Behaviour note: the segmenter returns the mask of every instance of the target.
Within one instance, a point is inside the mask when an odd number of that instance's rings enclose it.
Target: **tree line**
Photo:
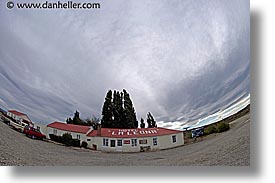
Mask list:
[[[103,128],[122,128],[127,129],[134,128],[138,128],[138,123],[133,103],[128,92],[127,92],[124,88],[122,92],[121,92],[114,90],[114,92],[113,93],[111,89],[107,92],[103,106],[101,124]],[[147,126],[148,128],[152,128],[157,127],[156,122],[154,118],[150,112],[147,115]],[[140,124],[140,128],[145,128],[144,118],[141,118]]]
[[[122,92],[121,92],[114,90],[114,92],[113,93],[111,89],[107,92],[103,106],[102,113],[101,126],[104,128],[137,128],[138,126],[138,122],[136,118],[136,115],[134,107],[129,94],[124,88]]]
[[[95,129],[97,129],[97,127],[100,121],[100,119],[94,116],[91,117],[93,118],[88,118],[84,120],[83,121],[80,117],[80,114],[77,110],[74,114],[73,118],[69,117],[66,119],[66,123],[69,124],[80,125],[87,126],[91,126]]]
[[[109,90],[106,95],[102,110],[102,114],[101,125],[104,128],[118,128],[125,129],[138,128],[138,122],[133,104],[129,94],[124,88],[122,92]],[[73,118],[67,118],[65,122],[68,124],[82,125],[93,126],[96,130],[100,120],[99,118],[94,117],[90,119],[82,120],[80,119],[80,115],[78,111],[76,111]],[[150,112],[147,115],[147,120],[146,120],[148,128],[152,128],[157,127],[156,121]],[[140,128],[145,128],[145,123],[143,118],[141,118],[140,123]]]

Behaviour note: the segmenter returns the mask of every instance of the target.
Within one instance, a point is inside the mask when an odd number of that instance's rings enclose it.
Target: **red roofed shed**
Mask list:
[[[22,116],[27,115],[23,113],[15,110],[8,110],[8,112],[12,113],[18,116]]]
[[[61,130],[67,131],[80,133],[85,134],[90,130],[90,127],[88,126],[76,125],[72,124],[68,124],[61,122],[54,122],[52,123],[47,125],[47,127],[49,127]]]

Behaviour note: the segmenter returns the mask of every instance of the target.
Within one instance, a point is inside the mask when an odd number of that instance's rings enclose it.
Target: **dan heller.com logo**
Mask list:
[[[16,8],[21,9],[100,9],[100,3],[82,3],[70,1],[64,2],[56,1],[58,2],[50,2],[46,1],[42,3],[37,3],[39,2],[33,3],[15,3],[11,1],[8,1],[6,4],[7,8],[10,9]]]

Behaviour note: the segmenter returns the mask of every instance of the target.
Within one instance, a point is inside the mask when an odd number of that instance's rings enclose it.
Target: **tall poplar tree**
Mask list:
[[[113,95],[112,109],[113,117],[114,121],[113,119],[113,124],[111,126],[115,128],[118,128],[119,126],[120,121],[119,119],[118,104],[119,98],[117,94],[117,92],[118,91],[114,90]]]
[[[135,109],[134,109],[132,101],[131,101],[129,93],[124,89],[123,88],[124,104],[124,118],[125,128],[137,128],[138,126],[138,122],[136,118],[136,116]]]
[[[123,95],[123,94],[118,91],[115,90],[113,94],[113,113],[114,119],[113,123],[115,124],[111,125],[115,128],[123,128],[123,97],[122,99]]]
[[[147,115],[147,120],[148,128],[153,128],[157,127],[156,121],[155,120],[151,113],[149,112]]]
[[[125,129],[132,128],[137,128],[138,126],[138,122],[136,118],[136,115],[134,107],[129,94],[124,88],[123,91],[124,92],[120,92],[115,90],[112,96],[112,92],[110,89],[106,95],[104,104],[103,104],[101,124],[103,128],[127,128]]]
[[[141,119],[140,122],[141,120],[140,127],[141,128],[145,128],[145,126],[144,119],[142,117]]]
[[[124,115],[123,102],[123,94],[122,92],[118,93],[120,92],[117,93],[118,97],[118,102],[117,109],[119,116],[119,120],[118,124],[119,124],[118,128],[123,128],[124,119]]]
[[[112,96],[112,92],[113,91],[109,90],[106,95],[105,100],[103,105],[102,114],[101,126],[104,128],[112,128],[114,119],[113,118],[113,111]]]

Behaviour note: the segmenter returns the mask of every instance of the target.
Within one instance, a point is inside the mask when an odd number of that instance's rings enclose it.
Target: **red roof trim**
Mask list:
[[[104,137],[115,138],[135,138],[150,137],[166,135],[174,134],[178,133],[182,133],[182,131],[177,130],[173,130],[159,127],[157,128],[146,128],[128,129],[119,129],[105,128],[101,128],[101,135],[98,135],[97,130],[93,130],[86,135],[89,137],[100,136]]]
[[[54,122],[52,123],[47,125],[47,127],[55,128],[61,130],[80,133],[86,134],[90,129],[90,126],[86,126],[78,125],[68,124],[61,122]]]

